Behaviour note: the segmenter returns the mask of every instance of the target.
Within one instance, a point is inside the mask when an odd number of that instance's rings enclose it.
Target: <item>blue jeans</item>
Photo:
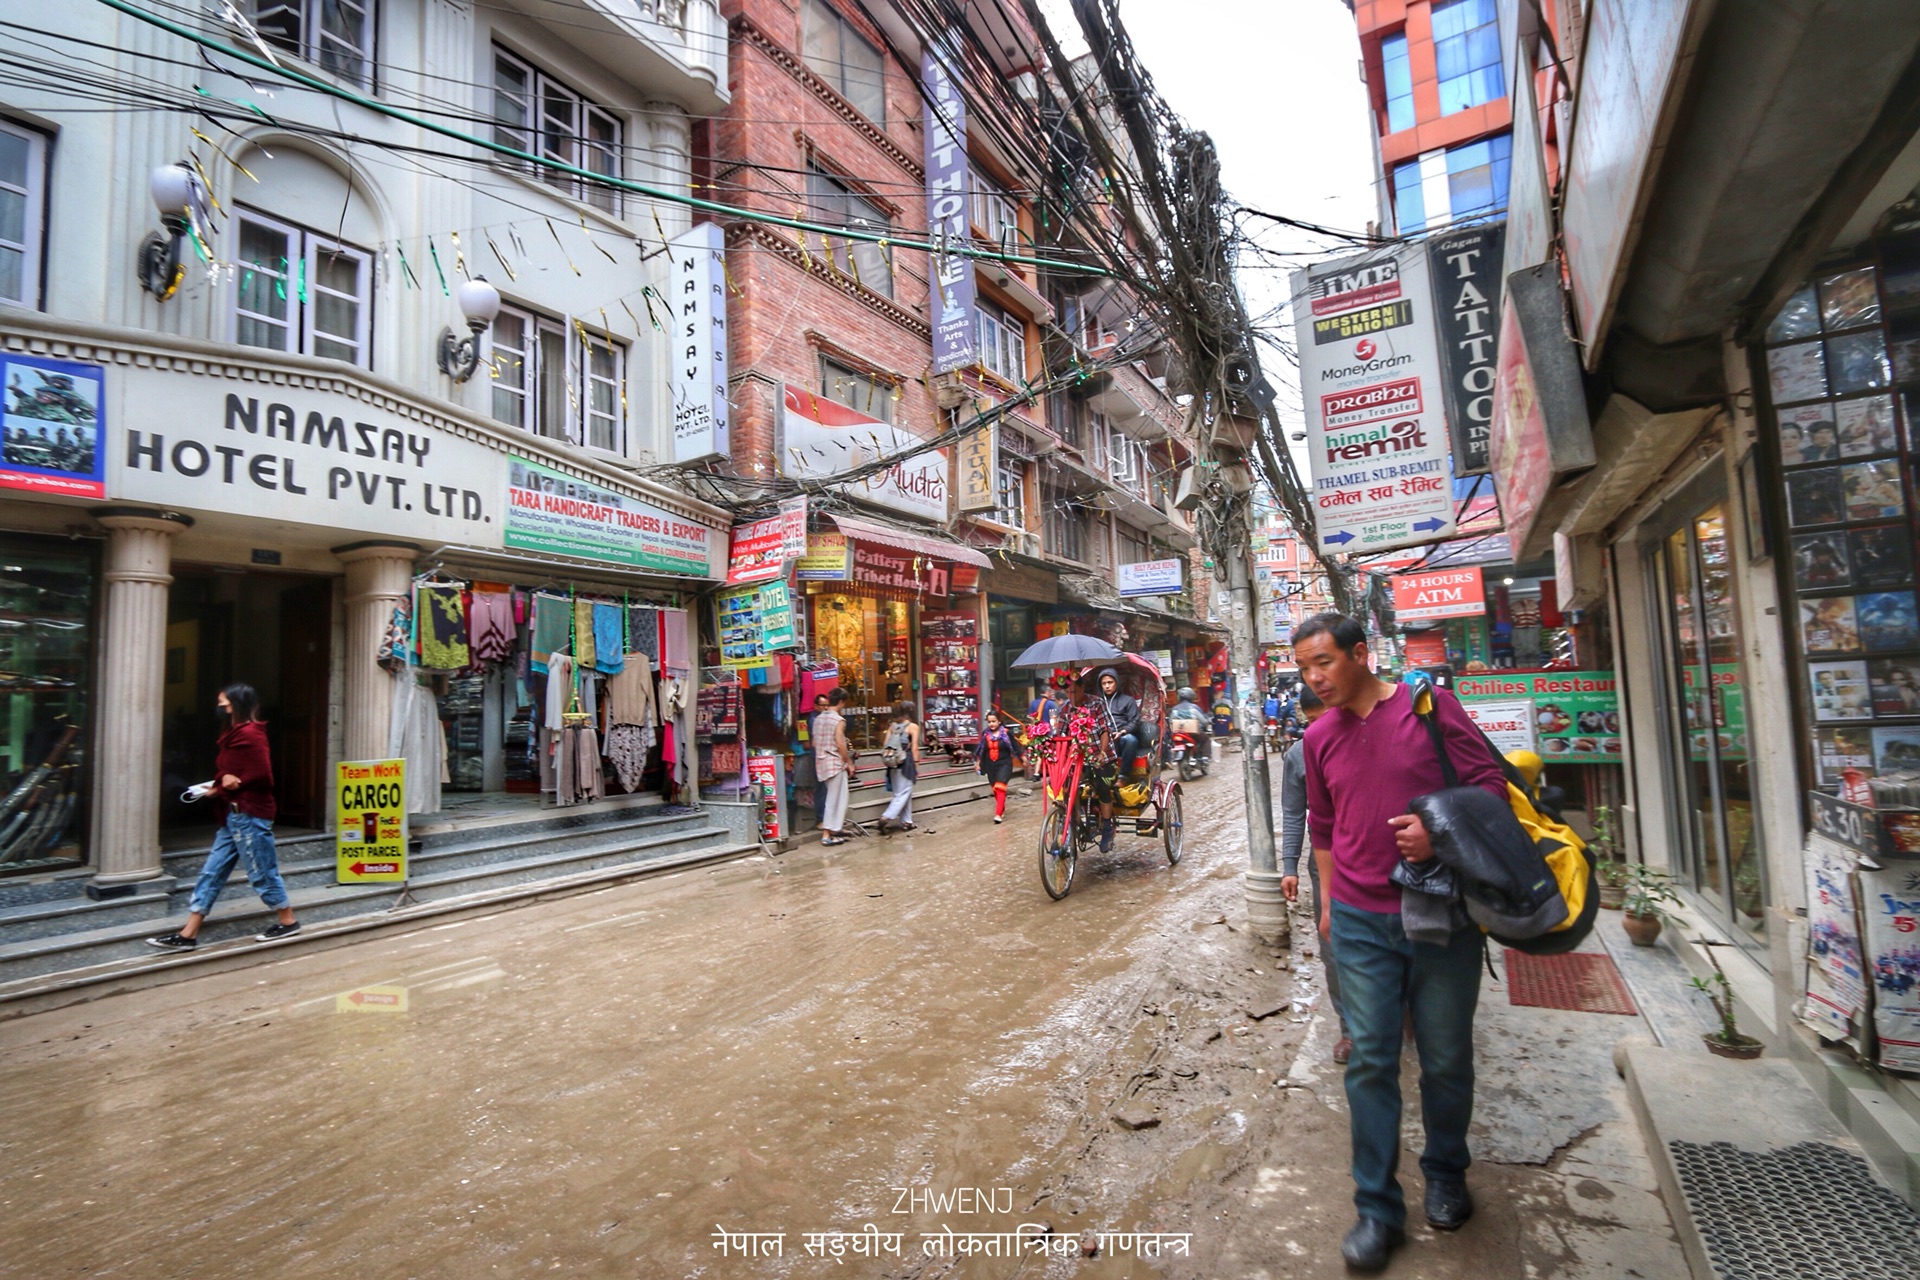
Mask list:
[[[1332,941],[1353,1052],[1344,1079],[1350,1110],[1355,1203],[1360,1215],[1404,1230],[1405,1202],[1396,1175],[1401,1139],[1400,1068],[1403,1012],[1410,1009],[1421,1070],[1420,1093],[1426,1143],[1419,1165],[1429,1181],[1461,1179],[1471,1162],[1466,1139],[1472,1115],[1474,1080],[1473,1020],[1479,993],[1484,937],[1474,926],[1455,932],[1447,947],[1409,942],[1398,913],[1374,913],[1337,901],[1332,903]]]
[[[1138,758],[1145,744],[1146,734],[1141,729],[1117,736],[1114,742],[1114,747],[1123,779],[1130,772],[1134,763]]]
[[[200,873],[191,899],[190,910],[204,917],[209,914],[236,863],[244,858],[249,884],[270,909],[278,910],[288,905],[290,899],[279,871],[271,823],[236,811],[229,814]]]

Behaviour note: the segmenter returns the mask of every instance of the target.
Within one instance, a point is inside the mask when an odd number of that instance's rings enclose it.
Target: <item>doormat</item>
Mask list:
[[[1715,1275],[1730,1280],[1781,1280],[1809,1276],[1845,1276],[1859,1280],[1908,1280],[1920,1272],[1920,1215],[1878,1181],[1862,1157],[1829,1144],[1810,1142],[1767,1152],[1746,1151],[1726,1142],[1702,1144],[1673,1140],[1668,1143],[1682,1194]]]
[[[1639,1011],[1611,958],[1603,954],[1575,952],[1541,956],[1509,949],[1503,954],[1510,1005],[1636,1016]]]

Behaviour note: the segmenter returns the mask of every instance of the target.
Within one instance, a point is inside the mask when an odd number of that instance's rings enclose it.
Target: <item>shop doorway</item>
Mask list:
[[[847,690],[846,729],[851,745],[860,750],[878,749],[896,703],[914,698],[912,607],[906,601],[839,592],[820,592],[811,596],[811,622],[816,654],[833,660],[838,666],[840,687]]]
[[[1751,945],[1765,964],[1765,876],[1752,788],[1751,747],[1745,711],[1745,672],[1738,627],[1738,605],[1724,478],[1715,469],[1663,509],[1642,542],[1653,600],[1652,616],[1659,620],[1661,743],[1667,791],[1668,833],[1676,876],[1734,936]]]
[[[273,759],[280,827],[323,829],[326,823],[326,786],[333,607],[331,578],[176,566],[169,598],[163,694],[162,827],[180,832],[211,825],[209,806],[180,802],[183,789],[210,776],[219,724],[214,705],[219,690],[237,681],[253,685],[259,695]]]

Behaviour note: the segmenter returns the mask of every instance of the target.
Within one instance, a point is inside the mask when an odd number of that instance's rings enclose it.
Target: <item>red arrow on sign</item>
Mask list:
[[[390,874],[399,871],[399,864],[394,862],[374,863],[362,863],[356,862],[349,867],[353,875],[380,874]]]
[[[378,1005],[398,1005],[398,997],[389,993],[370,993],[357,991],[352,993],[347,997],[349,1001],[357,1005],[371,1004]]]

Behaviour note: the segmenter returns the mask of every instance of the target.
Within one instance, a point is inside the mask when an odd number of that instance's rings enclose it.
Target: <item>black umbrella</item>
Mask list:
[[[1011,665],[1016,668],[1043,668],[1066,667],[1095,662],[1116,660],[1122,657],[1122,652],[1110,644],[1096,637],[1078,634],[1069,634],[1041,640],[1024,651]]]

